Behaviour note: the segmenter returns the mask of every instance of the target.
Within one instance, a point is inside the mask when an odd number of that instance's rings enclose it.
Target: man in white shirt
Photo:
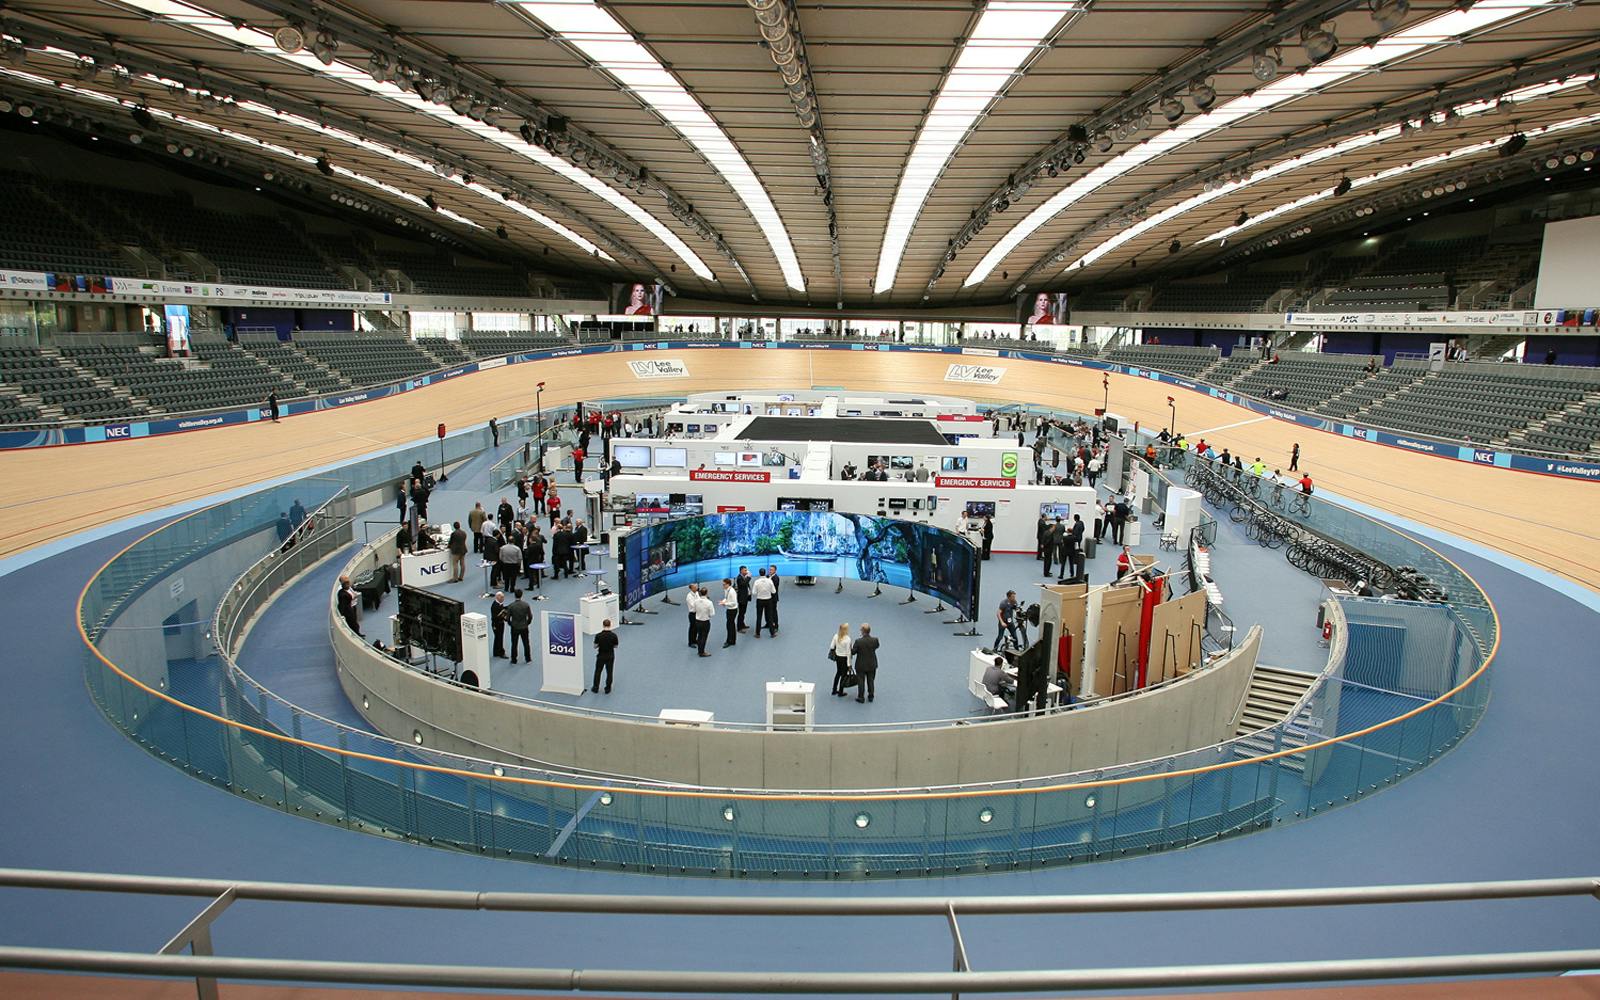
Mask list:
[[[723,648],[728,648],[736,645],[737,629],[737,617],[739,606],[738,593],[731,578],[724,578],[723,583],[723,595],[719,605],[724,609],[726,625],[726,634]]]
[[[706,650],[706,642],[710,631],[714,608],[713,603],[703,590],[697,590],[693,597],[694,601],[693,610],[696,644],[699,657],[706,657],[710,655]]]
[[[760,570],[752,585],[752,594],[756,603],[756,618],[754,630],[754,637],[759,639],[764,625],[769,628],[769,636],[776,633],[776,624],[773,620],[773,602],[776,591],[772,580],[768,578],[765,570]]]

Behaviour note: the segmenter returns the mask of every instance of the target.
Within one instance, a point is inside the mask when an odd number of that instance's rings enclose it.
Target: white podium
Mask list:
[[[541,623],[541,649],[542,681],[540,690],[575,695],[582,694],[586,687],[584,677],[584,648],[579,639],[578,626],[578,615],[574,613],[543,611]]]
[[[462,614],[460,625],[463,657],[457,678],[464,684],[468,684],[484,691],[491,690],[491,674],[492,662],[489,645],[489,621],[486,615],[474,612]]]
[[[1194,490],[1182,487],[1169,487],[1167,494],[1165,516],[1165,533],[1178,536],[1180,544],[1186,545],[1191,532],[1198,526],[1201,509],[1201,495]]]
[[[604,621],[609,620],[614,628],[620,623],[620,597],[612,592],[607,594],[588,594],[580,597],[580,610],[581,630],[583,635],[596,635],[602,630]]]
[[[766,683],[766,721],[768,729],[811,729],[814,712],[814,684],[809,682],[793,682],[782,681]]]
[[[400,553],[401,584],[411,586],[424,587],[448,582],[450,578],[450,557],[447,549],[441,548],[412,553]]]

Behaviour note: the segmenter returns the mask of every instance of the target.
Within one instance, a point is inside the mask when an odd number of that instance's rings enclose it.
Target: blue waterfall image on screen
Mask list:
[[[624,546],[622,602],[629,607],[663,590],[735,576],[742,564],[754,574],[760,569],[776,565],[780,576],[842,577],[921,591],[945,600],[971,617],[977,604],[978,564],[972,544],[959,535],[921,523],[839,512],[799,511],[718,513],[649,524],[628,534]]]

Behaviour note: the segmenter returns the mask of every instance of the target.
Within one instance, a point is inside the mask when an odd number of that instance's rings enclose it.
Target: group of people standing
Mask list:
[[[685,603],[688,617],[688,645],[696,650],[700,657],[710,656],[706,645],[717,605],[723,608],[726,632],[723,648],[735,647],[739,633],[750,631],[747,618],[750,605],[755,605],[754,638],[759,639],[764,627],[771,638],[777,635],[779,626],[778,609],[782,581],[774,564],[752,576],[747,566],[740,566],[736,577],[723,579],[720,599],[713,603],[709,586],[690,583]]]

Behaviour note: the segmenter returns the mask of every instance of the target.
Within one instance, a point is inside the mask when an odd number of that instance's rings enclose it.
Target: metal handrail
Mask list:
[[[1598,877],[1270,890],[1027,896],[919,897],[786,897],[530,893],[240,881],[0,868],[0,886],[61,891],[111,892],[211,900],[158,955],[102,950],[0,946],[0,967],[194,978],[201,996],[214,996],[216,978],[369,984],[603,992],[814,994],[844,992],[887,994],[1155,988],[1570,971],[1600,965],[1600,949],[1182,966],[973,972],[959,924],[960,916],[1176,912],[1433,903],[1594,896],[1600,892]],[[432,910],[693,916],[896,917],[943,916],[956,953],[953,972],[917,970],[882,972],[612,970],[441,965],[216,957],[211,952],[210,926],[239,899],[276,902],[418,908]],[[194,956],[171,953],[187,944]]]

